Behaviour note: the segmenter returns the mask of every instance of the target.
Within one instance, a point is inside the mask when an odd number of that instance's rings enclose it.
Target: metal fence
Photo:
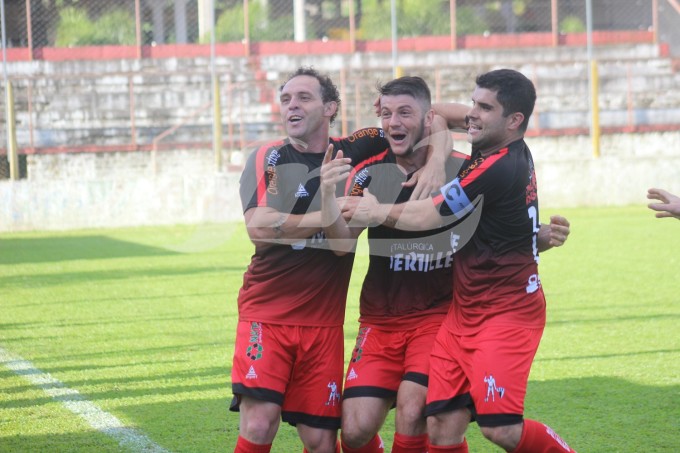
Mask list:
[[[457,36],[502,33],[546,32],[564,33],[583,32],[586,28],[586,0],[215,0],[5,0],[7,15],[7,46],[14,48],[70,47],[106,45],[148,45],[206,43],[211,41],[213,29],[216,43],[239,42],[330,40],[365,40],[388,39],[392,36],[391,16],[394,11],[396,18],[396,34],[400,37],[413,37],[435,35]],[[658,16],[678,5],[676,0],[592,0],[593,30],[651,30],[658,26]]]
[[[287,70],[277,73],[257,66],[257,59],[229,59],[220,53],[220,42],[243,46],[245,54],[257,50],[256,44],[281,41],[280,52],[300,43],[351,43],[348,47],[362,53],[360,43],[388,42],[382,49],[389,49],[393,23],[399,39],[412,39],[412,48],[418,49],[420,40],[443,36],[447,49],[468,48],[472,40],[479,42],[494,37],[521,45],[524,38],[537,34],[553,36],[548,45],[585,49],[586,0],[318,0],[120,0],[5,0],[8,51],[16,51],[4,64],[10,67],[3,86],[13,85],[21,177],[26,177],[26,155],[52,153],[124,151],[155,152],[168,148],[216,148],[227,164],[260,140],[280,137],[283,133],[277,113],[277,89]],[[675,90],[680,80],[671,58],[655,58],[663,23],[680,24],[680,7],[675,0],[593,0],[592,28],[606,33],[610,44],[633,32],[641,32],[652,51],[630,54],[600,61],[602,127],[629,131],[680,126],[680,99]],[[525,53],[466,64],[433,63],[427,66],[404,65],[403,72],[423,76],[431,86],[436,101],[467,101],[474,74],[501,64],[520,68],[535,81],[540,95],[529,133],[588,133],[589,67],[583,51],[561,62],[541,63],[543,55]],[[375,81],[390,79],[393,67],[386,63],[381,67],[328,70],[341,90],[342,110],[333,133],[342,134],[376,122],[371,110]],[[7,178],[7,128],[0,130],[0,178]],[[73,55],[102,57],[104,61],[72,61]],[[146,58],[151,49],[168,58]],[[59,61],[39,61],[57,53]],[[7,114],[4,107],[0,119],[5,125]],[[396,21],[391,23],[393,3]]]

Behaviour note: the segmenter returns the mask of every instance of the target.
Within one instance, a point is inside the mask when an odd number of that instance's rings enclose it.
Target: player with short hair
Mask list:
[[[429,373],[429,358],[433,342],[452,301],[453,269],[454,253],[469,240],[475,229],[480,216],[472,215],[462,222],[456,222],[425,232],[404,231],[379,225],[368,228],[370,258],[368,271],[364,279],[360,299],[360,325],[355,347],[347,370],[344,390],[341,439],[343,451],[347,453],[371,453],[383,451],[382,441],[378,434],[391,407],[396,404],[395,431],[392,453],[421,453],[427,450],[426,422],[424,415]],[[406,76],[393,80],[379,87],[379,112],[390,149],[354,167],[349,174],[345,193],[361,196],[370,186],[370,193],[383,203],[404,203],[410,198],[410,189],[401,187],[426,161],[426,150],[421,144],[435,118],[429,89],[423,78]],[[321,168],[322,211],[330,221],[341,212],[335,197],[335,184],[343,181],[347,167],[341,159],[331,160],[328,153]],[[569,232],[567,219],[555,217],[553,245],[561,245]],[[446,165],[447,175],[453,178],[469,156],[453,152]],[[541,246],[549,249],[551,227],[545,226]],[[449,111],[449,121],[455,125],[456,118],[464,125],[464,113]],[[338,229],[332,237],[342,237],[343,231]],[[351,238],[349,227],[345,226],[345,237]]]
[[[241,410],[236,452],[269,452],[281,420],[295,426],[307,452],[330,453],[337,449],[337,430],[340,426],[340,396],[344,364],[343,328],[346,298],[353,261],[353,253],[335,253],[329,249],[327,237],[321,227],[319,189],[319,170],[326,151],[336,152],[341,148],[354,164],[388,148],[388,144],[379,128],[364,128],[345,138],[330,138],[330,122],[335,118],[340,101],[337,89],[330,79],[311,68],[298,68],[280,88],[281,115],[288,137],[284,140],[264,146],[252,153],[241,178],[240,192],[248,234],[256,249],[247,270],[238,298],[239,314],[232,371],[232,389],[236,397],[231,410]],[[420,191],[426,193],[430,190],[425,181],[420,181]]]
[[[343,214],[351,220],[349,225],[369,225],[378,223],[403,230],[425,230],[478,213],[479,223],[470,241],[459,250],[454,259],[453,302],[438,333],[431,356],[426,411],[430,453],[451,452],[462,453],[468,450],[464,435],[473,415],[485,437],[505,450],[520,453],[569,452],[574,451],[549,428],[540,423],[523,417],[524,401],[530,368],[545,325],[545,300],[537,268],[539,222],[536,180],[532,156],[523,138],[536,98],[532,82],[517,71],[502,69],[479,75],[472,97],[473,104],[468,113],[468,140],[472,145],[472,156],[455,178],[430,199],[394,204],[382,204],[366,190],[360,204],[343,205]]]

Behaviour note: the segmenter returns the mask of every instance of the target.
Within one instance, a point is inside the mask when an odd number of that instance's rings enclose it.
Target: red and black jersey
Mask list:
[[[368,234],[370,257],[368,270],[363,282],[360,298],[360,322],[376,325],[385,330],[397,330],[416,327],[421,323],[430,321],[432,315],[443,315],[448,311],[452,298],[453,253],[458,243],[455,225],[450,225],[436,230],[411,232],[380,226],[368,227]],[[396,158],[390,150],[356,165],[345,192],[352,195],[362,195],[366,186],[381,203],[404,203],[412,195],[413,188],[402,187],[401,183],[411,178],[412,174],[406,175],[396,164]],[[455,152],[447,162],[447,175],[454,177],[468,156]]]
[[[270,247],[257,247],[244,276],[243,284],[238,297],[239,319],[243,321],[256,321],[276,324],[310,326],[336,326],[343,325],[347,293],[354,255],[350,254],[339,257],[329,250],[326,237],[320,229],[316,234],[291,245],[274,245]],[[273,208],[283,213],[302,214],[320,210],[319,175],[324,153],[300,153],[286,140],[266,145],[253,152],[250,156],[240,180],[240,195],[244,211],[257,206]],[[386,150],[389,145],[380,128],[365,128],[346,138],[331,138],[335,151],[342,150],[345,156],[351,158],[353,166],[371,155]]]
[[[519,140],[488,156],[475,152],[457,178],[442,188],[440,195],[434,201],[443,201],[440,212],[445,215],[466,213],[474,203],[478,203],[474,209],[481,212],[479,223],[471,239],[456,255],[454,265],[454,303],[447,321],[453,323],[451,328],[463,334],[475,332],[488,324],[521,326],[529,328],[543,327],[545,323],[545,301],[538,273],[537,235],[539,228],[539,217],[535,169],[531,153],[524,140]]]

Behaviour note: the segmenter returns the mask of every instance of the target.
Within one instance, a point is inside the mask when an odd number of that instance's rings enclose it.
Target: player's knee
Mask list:
[[[325,430],[319,430],[313,434],[308,432],[304,435],[301,435],[306,451],[310,453],[335,453],[337,442],[337,434],[335,431]]]
[[[446,421],[438,414],[428,416],[426,420],[427,424],[427,430],[430,441],[435,445],[444,445],[445,441],[444,440],[448,431],[448,427]]]
[[[522,423],[515,425],[492,427],[480,427],[482,433],[485,438],[493,443],[506,449],[507,450],[512,450],[518,444],[521,437],[522,427]]]
[[[240,424],[239,429],[241,435],[252,442],[262,444],[267,444],[272,442],[278,429],[280,416],[278,411],[262,405],[258,405],[252,406],[242,406],[240,417]]]
[[[252,442],[260,444],[267,444],[272,442],[276,434],[278,426],[265,418],[259,417],[254,417],[247,420],[245,423],[241,423],[241,427],[240,429],[241,435]]]
[[[346,422],[343,418],[343,422],[341,432],[341,439],[344,444],[351,448],[359,448],[365,445],[375,436],[375,432],[368,430],[359,423],[356,423],[356,419]]]
[[[426,424],[424,416],[424,407],[422,404],[414,403],[404,403],[397,406],[396,416],[398,419],[397,424],[401,426],[411,427],[415,429],[420,428],[424,429]]]

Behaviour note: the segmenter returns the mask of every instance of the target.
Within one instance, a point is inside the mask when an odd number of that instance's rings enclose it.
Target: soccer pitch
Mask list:
[[[238,432],[238,415],[228,412],[233,334],[237,318],[236,296],[253,249],[241,224],[4,234],[0,238],[0,452],[231,452]],[[525,415],[550,425],[579,452],[680,452],[680,221],[657,218],[643,206],[638,207],[541,210],[543,222],[557,212],[570,219],[573,231],[566,246],[541,254],[540,272],[548,303],[548,322],[530,379]],[[366,269],[366,248],[359,248],[350,290],[345,328],[346,358],[352,349],[357,328],[359,286]],[[294,429],[282,423],[272,451],[285,453],[303,451]],[[483,439],[474,423],[467,432],[471,452],[499,452]],[[388,448],[392,439],[393,412],[383,432]]]

